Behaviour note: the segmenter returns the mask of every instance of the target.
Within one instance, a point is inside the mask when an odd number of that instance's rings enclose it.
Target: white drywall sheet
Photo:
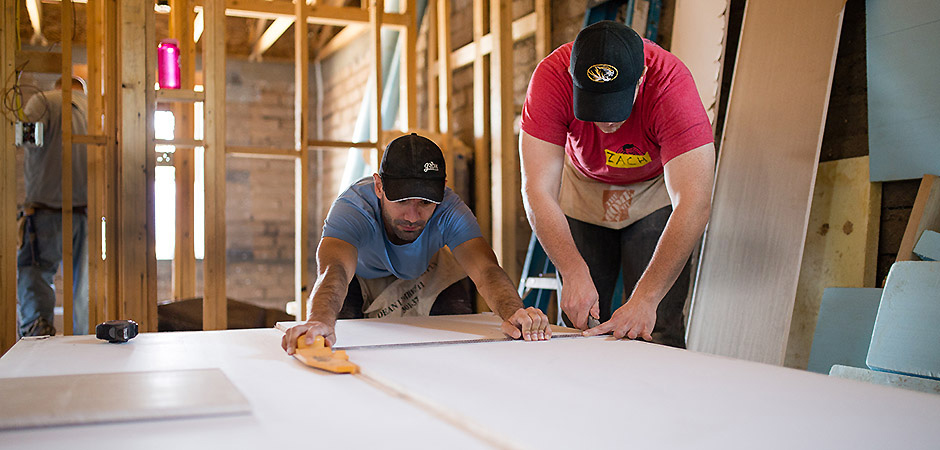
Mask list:
[[[727,14],[729,0],[676,0],[672,30],[671,52],[683,62],[691,72],[710,122],[714,124],[714,120],[717,113],[717,102],[720,86],[728,19]]]
[[[901,441],[908,448],[933,448],[940,439],[940,397],[875,386],[798,371],[648,344],[600,337],[559,339],[546,342],[505,342],[349,350],[350,358],[372,377],[392,383],[478,425],[521,448],[667,448],[671,449],[750,448],[891,448]],[[42,341],[20,342],[0,360],[0,378],[98,372],[125,372],[219,368],[252,404],[252,415],[9,431],[0,433],[1,448],[96,448],[104,436],[114,442],[133,442],[136,448],[177,448],[181,442],[192,448],[401,448],[440,449],[489,448],[480,439],[401,398],[393,396],[356,376],[329,374],[306,367],[280,350],[281,332],[271,329],[203,332],[144,333],[125,345],[108,345],[89,336],[57,337]],[[375,321],[345,321],[349,333],[368,333]]]

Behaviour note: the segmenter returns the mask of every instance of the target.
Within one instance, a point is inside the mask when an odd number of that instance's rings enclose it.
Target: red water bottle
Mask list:
[[[161,89],[179,89],[181,85],[180,76],[180,53],[177,39],[163,39],[158,46],[158,82]]]

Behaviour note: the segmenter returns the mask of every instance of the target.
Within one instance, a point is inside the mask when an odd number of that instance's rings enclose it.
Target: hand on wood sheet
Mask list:
[[[624,338],[633,339],[641,338],[647,341],[652,341],[651,333],[656,321],[656,310],[658,305],[654,302],[645,302],[638,299],[631,299],[614,312],[610,320],[583,332],[583,336],[594,336],[603,334],[612,333],[615,338],[620,339]]]
[[[543,340],[547,340],[551,338],[551,329],[548,317],[539,309],[534,307],[529,307],[524,309],[520,308],[508,319],[503,322],[501,326],[503,332],[514,339],[523,339],[527,341]]]
[[[589,273],[584,274],[586,275],[572,277],[564,279],[561,295],[561,303],[562,309],[576,328],[583,330],[588,329],[588,316],[596,318],[600,318],[599,300],[599,296]]]
[[[295,326],[287,330],[282,338],[282,348],[286,351],[288,355],[293,355],[296,350],[297,341],[302,335],[306,341],[306,344],[313,345],[316,336],[323,336],[327,346],[331,346],[335,343],[336,339],[334,327],[318,321],[309,321],[303,324]]]

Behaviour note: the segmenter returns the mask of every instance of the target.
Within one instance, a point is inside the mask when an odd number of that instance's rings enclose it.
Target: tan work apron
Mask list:
[[[622,229],[656,211],[672,204],[665,185],[663,174],[650,180],[627,185],[611,185],[591,179],[583,175],[573,165],[566,154],[559,197],[560,207],[567,216],[584,222],[612,229]]]
[[[444,247],[433,256],[426,271],[415,280],[404,280],[391,276],[373,279],[358,278],[363,292],[364,316],[372,318],[414,316],[428,316],[437,297],[444,289],[467,276],[448,248]]]

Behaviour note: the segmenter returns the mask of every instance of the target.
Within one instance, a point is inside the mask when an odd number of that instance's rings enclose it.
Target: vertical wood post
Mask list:
[[[226,87],[225,42],[225,0],[205,0],[204,53],[205,123],[205,237],[203,324],[204,331],[227,329],[226,266],[225,190],[226,186],[225,159],[225,109]]]

